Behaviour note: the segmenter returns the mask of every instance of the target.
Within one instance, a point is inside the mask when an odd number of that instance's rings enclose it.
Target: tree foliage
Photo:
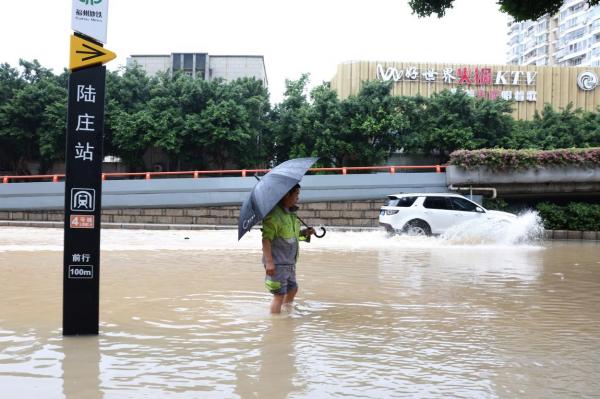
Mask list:
[[[50,166],[52,162],[63,157],[66,125],[66,87],[62,85],[65,80],[43,67],[36,61],[30,62],[20,60],[21,72],[5,64],[0,67],[0,124],[0,170],[11,170],[17,173],[29,173],[27,163],[34,160],[40,161],[42,173]]]
[[[547,105],[529,121],[515,121],[511,115],[513,103],[501,100],[489,100],[471,97],[462,89],[437,93],[430,97],[414,96],[392,96],[390,82],[363,82],[361,90],[355,95],[341,100],[326,82],[308,91],[309,75],[287,81],[284,100],[272,109],[267,89],[256,79],[241,79],[229,82],[217,80],[207,81],[180,75],[160,74],[149,78],[141,68],[135,67],[107,73],[104,154],[120,157],[131,171],[145,171],[153,167],[144,162],[145,155],[158,151],[168,158],[167,170],[230,168],[264,168],[294,157],[311,156],[320,157],[320,166],[339,166],[375,165],[384,163],[396,152],[433,155],[445,163],[452,151],[483,148],[550,149],[577,147],[600,147],[600,113],[585,111],[568,106],[558,110]],[[64,160],[67,104],[67,73],[56,75],[36,62],[21,61],[18,68],[0,64],[0,170],[15,173],[29,173],[31,163],[37,163],[41,173]]]
[[[498,0],[497,2],[500,6],[500,10],[514,18],[516,21],[535,20],[547,14],[553,15],[557,13],[566,0]],[[415,14],[422,18],[436,14],[439,18],[443,17],[448,9],[453,7],[454,0],[410,0],[409,4]],[[587,0],[587,3],[591,6],[598,4],[600,0]]]

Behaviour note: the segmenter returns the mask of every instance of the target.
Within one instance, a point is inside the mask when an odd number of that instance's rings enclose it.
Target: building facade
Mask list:
[[[579,108],[594,111],[600,104],[600,88],[597,87],[600,67],[555,67],[475,64],[477,65],[422,63],[353,61],[338,65],[337,72],[331,82],[331,86],[342,99],[358,93],[364,82],[373,80],[392,81],[392,94],[399,96],[413,96],[418,94],[426,96],[445,90],[455,91],[461,86],[470,96],[494,100],[500,98],[514,101],[514,117],[520,119],[531,119],[536,110],[540,111],[547,102],[555,108],[565,107],[570,103]]]
[[[516,22],[512,21],[508,22],[508,42],[507,63],[516,65],[585,66],[600,67],[600,5],[589,7],[587,0],[566,0],[557,14],[551,16],[547,15],[535,21]]]
[[[219,78],[229,81],[241,78],[252,77],[262,82],[266,87],[268,84],[266,70],[263,56],[245,55],[210,55],[206,53],[172,53],[169,55],[133,55],[127,58],[127,66],[129,67],[135,64],[139,65],[151,76],[159,72],[172,72],[180,71],[193,77],[207,80],[211,80]]]

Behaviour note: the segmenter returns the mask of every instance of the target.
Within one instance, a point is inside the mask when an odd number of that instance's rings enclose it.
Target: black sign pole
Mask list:
[[[69,78],[68,117],[66,149],[65,208],[63,274],[63,335],[71,335],[98,334],[99,328],[100,235],[102,182],[101,173],[103,153],[102,149],[104,125],[105,80],[106,68],[100,65],[73,71]]]

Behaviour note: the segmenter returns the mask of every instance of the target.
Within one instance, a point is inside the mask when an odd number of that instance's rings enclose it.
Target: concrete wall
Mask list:
[[[246,77],[253,77],[262,82],[266,87],[268,84],[263,56],[231,56],[209,55],[210,75],[210,79],[222,78],[227,81],[231,81]]]
[[[467,187],[472,186],[475,192],[479,192],[477,187],[494,187],[499,197],[508,198],[534,198],[541,199],[566,198],[570,197],[577,198],[585,197],[594,199],[600,195],[600,168],[585,168],[569,166],[551,167],[503,172],[494,171],[483,167],[469,170],[453,165],[446,168],[446,177],[448,186]]]
[[[505,172],[490,169],[485,167],[469,170],[453,165],[451,165],[446,168],[447,185],[461,185],[470,184],[474,185],[507,184],[527,184],[566,183],[596,183],[600,182],[600,168],[588,168],[569,166],[544,167]]]
[[[143,180],[121,180],[107,181],[103,182],[102,205],[103,209],[141,208],[165,208],[219,206],[234,205],[239,207],[256,183],[255,177],[227,177],[225,178],[186,178]],[[382,201],[390,194],[406,192],[447,192],[445,173],[383,173],[381,174],[346,175],[315,175],[305,176],[302,181],[301,202],[338,202],[372,200]],[[0,211],[45,210],[62,210],[64,206],[64,183],[49,183],[12,183],[0,184]]]
[[[237,226],[240,206],[226,206],[212,207],[172,208],[142,208],[108,209],[102,211],[102,223],[133,224],[166,224],[189,225],[210,225]],[[313,225],[364,227],[378,227],[378,215],[380,207],[384,204],[384,199],[369,201],[346,201],[306,203],[300,204],[299,216],[306,222]],[[64,218],[63,210],[48,210],[46,211],[0,211],[0,220],[6,221],[55,222],[62,222]]]
[[[171,65],[171,55],[134,55],[127,58],[126,63],[127,67],[133,67],[135,63],[141,66],[146,72],[149,76],[153,76],[160,72],[170,71]]]

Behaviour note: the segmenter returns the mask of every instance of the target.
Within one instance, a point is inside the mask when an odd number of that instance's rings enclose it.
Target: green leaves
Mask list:
[[[584,203],[572,202],[565,206],[556,205],[548,202],[544,202],[537,205],[536,207],[538,210],[546,228],[551,229],[583,231],[596,231],[600,230],[600,205]]]
[[[125,70],[122,76],[113,76],[107,118],[113,145],[113,152],[124,160],[133,168],[143,168],[142,158],[147,151],[153,148],[165,152],[176,169],[193,169],[215,167],[247,168],[261,164],[265,153],[259,148],[260,136],[267,128],[270,108],[267,91],[256,79],[242,79],[231,82],[198,80],[181,74],[173,76],[162,74],[149,79],[141,70]]]
[[[241,79],[230,82],[193,79],[185,75],[165,73],[149,78],[139,66],[108,73],[105,123],[104,154],[119,156],[132,171],[152,170],[157,155],[165,169],[263,168],[294,157],[315,156],[320,158],[319,166],[348,166],[379,165],[385,163],[394,152],[435,155],[444,163],[453,151],[484,148],[549,149],[575,147],[600,147],[600,113],[579,110],[569,106],[558,111],[548,105],[530,121],[512,120],[512,103],[501,100],[493,101],[470,97],[462,90],[440,92],[430,96],[395,97],[390,94],[390,82],[363,82],[359,94],[341,100],[325,81],[307,93],[308,75],[287,82],[284,100],[272,110],[267,89],[256,79]],[[67,97],[67,73],[56,75],[36,62],[21,61],[18,70],[7,64],[0,65],[0,170],[29,174],[28,164],[39,161],[42,173],[64,157]]]
[[[463,150],[456,151],[451,154],[449,163],[467,169],[472,169],[480,167],[485,167],[495,170],[520,170],[530,168],[536,169],[544,167],[567,166],[571,166],[583,168],[595,168],[600,166],[600,148],[574,149],[565,149],[546,151],[528,149],[522,150],[500,149],[485,149],[473,151]]]
[[[64,147],[66,124],[66,89],[62,84],[60,77],[55,76],[51,71],[40,66],[37,61],[29,62],[20,60],[21,72],[11,68],[6,64],[0,66],[0,86],[2,90],[0,94],[0,170],[10,170],[20,173],[28,173],[27,162],[38,159],[41,163],[42,174],[52,161],[59,160],[64,152]]]
[[[546,14],[556,14],[565,1],[563,0],[498,0],[497,2],[500,6],[500,10],[506,13],[512,17],[517,21],[534,20],[539,18]],[[447,9],[452,8],[454,0],[410,0],[409,5],[412,9],[414,13],[421,17],[426,17],[435,14],[440,18],[444,16]],[[587,0],[588,4],[591,6],[598,4],[600,0]]]

